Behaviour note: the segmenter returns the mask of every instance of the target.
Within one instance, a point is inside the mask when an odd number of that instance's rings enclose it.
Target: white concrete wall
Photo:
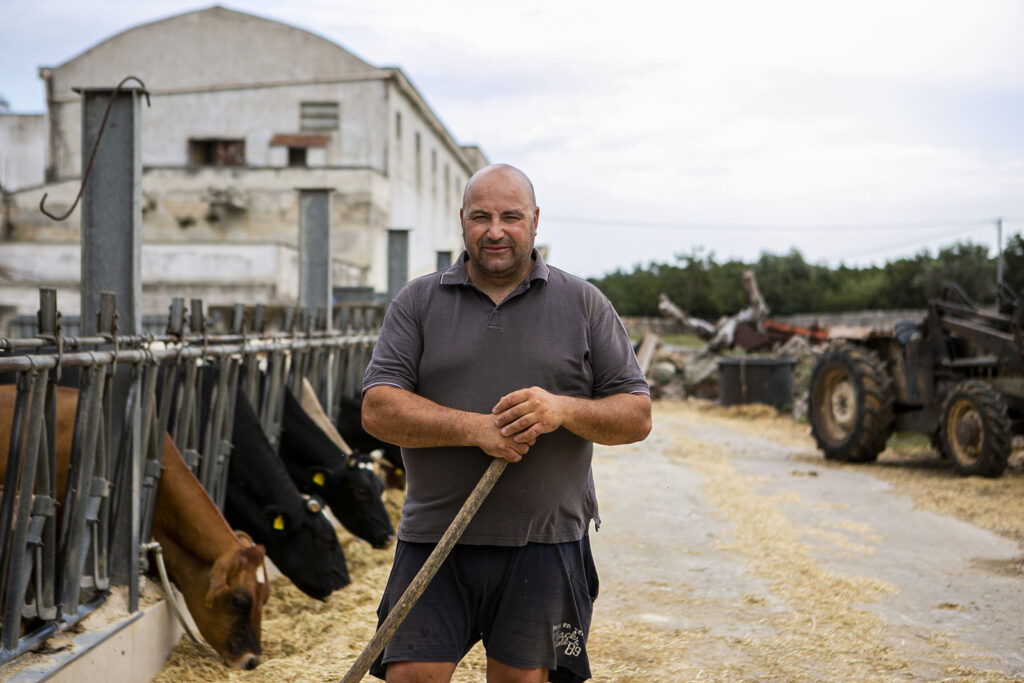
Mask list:
[[[460,148],[453,149],[449,140],[433,126],[430,118],[423,116],[417,104],[393,82],[389,94],[389,171],[391,202],[390,228],[411,229],[409,244],[410,255],[409,274],[410,279],[436,270],[436,252],[445,250],[456,256],[462,249],[461,231],[458,215],[465,183],[475,168],[468,167]],[[386,289],[386,273],[374,274],[374,286],[379,290]],[[401,116],[401,132],[399,136],[397,120]],[[417,134],[419,138],[419,155],[416,151]],[[386,253],[386,241],[382,253]],[[446,168],[448,179],[445,183]]]
[[[165,313],[174,296],[203,298],[207,305],[230,305],[236,303],[292,306],[298,303],[298,248],[277,244],[170,244],[143,244],[142,255],[143,307],[144,313]],[[45,244],[11,243],[0,248],[0,265],[16,275],[18,282],[3,287],[2,304],[16,307],[17,314],[31,314],[39,309],[39,287],[56,287],[58,291],[58,308],[64,315],[78,315],[80,307],[79,294],[81,252],[78,244]],[[362,284],[362,271],[342,262],[334,261],[333,268],[334,283],[339,286],[357,286]]]
[[[184,164],[186,150],[177,138],[226,135],[246,138],[249,163],[267,165],[267,142],[274,133],[296,133],[299,127],[298,102],[302,99],[334,101],[343,99],[335,81],[345,82],[343,89],[357,91],[349,97],[362,98],[368,86],[357,79],[380,77],[381,72],[330,41],[300,29],[220,7],[213,7],[134,27],[100,43],[62,65],[50,69],[50,85],[54,178],[67,178],[80,173],[80,111],[74,87],[112,87],[130,73],[138,76],[154,95],[152,108],[144,108],[143,121],[147,123],[144,135],[143,164]],[[342,126],[348,113],[354,123],[341,133],[351,139],[351,151],[344,154],[349,158],[361,155],[367,131],[361,129],[357,113],[367,110],[360,101],[342,103]],[[280,85],[332,81],[317,88],[308,86],[280,91]]]
[[[45,123],[43,114],[0,114],[0,186],[9,191],[42,184],[44,180],[45,136]]]
[[[77,177],[81,165],[79,101],[70,86],[113,86],[128,72],[138,74],[151,90],[152,107],[142,106],[143,244],[274,244],[292,248],[298,243],[297,187],[333,188],[332,241],[339,285],[368,286],[384,292],[387,284],[387,231],[391,228],[410,229],[410,278],[434,271],[438,251],[457,253],[462,249],[458,213],[464,181],[484,158],[466,154],[399,69],[377,69],[330,42],[302,30],[216,6],[136,27],[102,42],[60,66],[42,70],[49,89],[49,170],[64,181],[14,194],[9,233],[15,242],[74,244],[79,240],[79,211],[60,224],[46,218],[36,209],[42,192],[49,192],[48,207],[53,212],[67,210],[78,189]],[[288,168],[286,148],[269,146],[274,135],[300,133],[300,106],[303,101],[339,102],[340,124],[325,147],[309,149],[306,168]],[[221,168],[187,166],[190,138],[245,139],[246,167]],[[231,286],[241,291],[255,291],[253,283],[220,286],[209,281],[210,289],[227,298]],[[276,284],[263,283],[260,296],[276,296]],[[401,137],[394,129],[397,114],[404,120]],[[284,265],[274,282],[291,278]],[[418,163],[414,148],[417,133],[421,139]],[[8,292],[0,292],[0,305],[7,304]]]
[[[143,166],[187,166],[189,140],[207,138],[240,139],[245,141],[245,165],[250,167],[285,166],[288,157],[269,145],[275,134],[300,134],[300,106],[303,101],[339,102],[339,129],[329,132],[329,143],[310,166],[367,166],[382,171],[385,167],[383,81],[356,81],[325,84],[298,84],[151,95],[151,106],[141,105]],[[56,178],[77,177],[81,167],[81,108],[77,100],[52,105]]]

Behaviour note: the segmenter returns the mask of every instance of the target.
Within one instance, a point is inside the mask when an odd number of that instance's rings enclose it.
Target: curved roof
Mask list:
[[[333,42],[308,31],[275,21],[218,6],[183,13],[130,28],[99,43],[50,71],[54,82],[53,95],[66,95],[71,87],[111,86],[129,74],[138,76],[154,91],[265,83],[359,77],[379,77],[380,71]]]

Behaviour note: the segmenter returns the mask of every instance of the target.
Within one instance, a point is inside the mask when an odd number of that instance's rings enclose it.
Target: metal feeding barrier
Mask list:
[[[285,386],[299,392],[303,378],[308,378],[332,419],[336,419],[341,397],[358,395],[362,374],[377,337],[378,307],[368,306],[341,310],[334,330],[323,308],[313,316],[307,308],[286,309],[279,331],[266,331],[266,308],[235,305],[227,331],[209,333],[201,299],[192,299],[190,313],[180,298],[172,300],[165,335],[118,335],[114,294],[102,294],[96,336],[62,337],[55,289],[41,288],[37,336],[26,338],[0,338],[0,376],[14,386],[11,413],[10,436],[0,510],[0,665],[80,621],[103,603],[112,585],[128,585],[130,613],[138,610],[140,573],[144,570],[166,431],[218,506],[223,508],[230,455],[233,417],[239,388],[256,409],[271,443],[279,443]],[[70,452],[60,455],[57,444],[68,436],[57,432],[57,385],[74,385],[78,394]],[[66,474],[66,486],[59,492],[58,481]]]

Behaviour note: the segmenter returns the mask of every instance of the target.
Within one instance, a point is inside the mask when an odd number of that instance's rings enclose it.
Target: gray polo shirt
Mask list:
[[[596,398],[622,393],[650,393],[625,330],[609,301],[592,284],[547,265],[535,250],[533,272],[498,306],[469,281],[464,265],[465,253],[448,269],[408,282],[389,306],[378,342],[364,376],[363,390],[380,384],[394,385],[454,409],[487,414],[504,394],[535,385],[557,395]],[[561,428],[541,436],[520,462],[509,465],[462,536],[460,543],[516,546],[531,542],[554,543],[578,540],[586,533],[591,518],[600,523],[591,470],[592,443]],[[411,542],[437,542],[493,458],[474,446],[435,448],[402,448],[408,485],[398,537]]]

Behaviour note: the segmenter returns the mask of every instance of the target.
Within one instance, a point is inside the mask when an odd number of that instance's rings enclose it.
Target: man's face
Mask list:
[[[460,213],[463,230],[463,238],[469,257],[472,273],[496,282],[521,279],[529,272],[539,210],[533,204],[528,187],[519,174],[503,169],[496,169],[474,180],[467,194],[465,204]]]

